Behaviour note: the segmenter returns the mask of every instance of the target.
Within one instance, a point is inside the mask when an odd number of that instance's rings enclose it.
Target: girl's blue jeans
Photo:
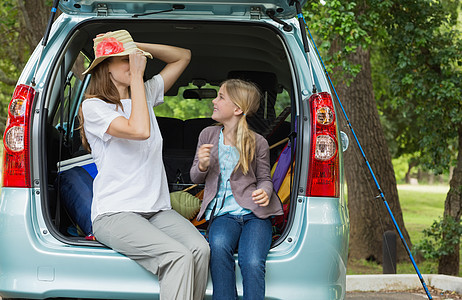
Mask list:
[[[237,299],[234,252],[238,249],[238,261],[243,280],[243,299],[247,300],[260,299],[264,299],[265,295],[265,272],[266,258],[270,248],[272,240],[272,224],[269,218],[265,219],[261,219],[252,213],[238,216],[228,214],[220,216],[214,218],[209,230],[209,240],[211,251],[211,259],[210,264],[213,287],[213,300],[233,300]]]

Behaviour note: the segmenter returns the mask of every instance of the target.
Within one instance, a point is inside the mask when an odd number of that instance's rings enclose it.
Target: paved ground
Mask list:
[[[358,300],[362,299],[373,300],[392,300],[396,299],[405,300],[420,300],[429,299],[426,295],[407,292],[352,292],[348,292],[345,300]],[[435,299],[443,299],[441,298],[432,298]]]
[[[372,300],[418,300],[422,300],[429,299],[425,293],[413,292],[347,292],[345,300],[365,300],[363,299]],[[447,292],[443,293],[435,291],[431,291],[432,299],[436,300],[443,299],[451,300],[462,299],[460,294],[452,294]]]
[[[420,282],[415,274],[400,274],[396,275],[388,274],[373,274],[371,275],[351,275],[347,276],[347,300],[368,299],[375,300],[402,299],[417,300],[429,299],[424,290]],[[423,274],[427,287],[433,299],[443,299],[462,300],[462,278],[438,274]]]
[[[404,184],[402,185],[397,185],[397,188],[403,190],[413,190],[422,192],[435,193],[447,193],[449,190],[449,185],[420,185]]]
[[[428,299],[426,296],[413,293],[395,292],[386,292],[388,293],[382,292],[358,292],[356,293],[347,293],[346,300],[357,300],[361,299],[376,300],[389,300],[393,299],[412,300],[419,300]]]

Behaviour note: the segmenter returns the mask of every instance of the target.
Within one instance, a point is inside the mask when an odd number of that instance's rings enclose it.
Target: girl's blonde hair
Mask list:
[[[236,170],[240,167],[244,175],[248,173],[250,162],[255,158],[255,133],[248,128],[247,117],[255,113],[258,109],[260,105],[261,94],[256,85],[252,83],[238,79],[229,79],[221,83],[229,96],[231,101],[243,111],[243,114],[238,123],[235,133],[235,144],[240,156],[235,169]]]
[[[85,94],[85,99],[92,98],[97,98],[102,100],[108,103],[113,103],[118,107],[122,107],[119,93],[116,87],[112,81],[110,77],[109,70],[108,66],[111,58],[107,58],[90,71],[91,75],[91,79]],[[91,149],[85,134],[84,127],[84,119],[82,109],[82,103],[79,108],[78,117],[80,125],[78,128],[79,129],[83,147],[88,151],[91,152]]]

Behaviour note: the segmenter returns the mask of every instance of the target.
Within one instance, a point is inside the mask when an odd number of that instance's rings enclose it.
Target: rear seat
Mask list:
[[[189,119],[184,121],[180,119],[164,117],[156,117],[163,139],[164,154],[166,150],[196,150],[199,133],[205,128],[217,122],[210,118],[201,118]]]
[[[183,140],[185,149],[191,149],[195,151],[197,146],[198,138],[200,133],[203,129],[216,123],[217,122],[210,118],[197,118],[195,119],[189,119],[184,121],[184,138]]]
[[[162,136],[163,140],[163,145],[164,151],[166,148],[171,149],[183,149],[184,129],[184,124],[183,126],[184,121],[180,119],[164,117],[156,117]]]
[[[163,156],[164,164],[171,192],[182,189],[191,184],[191,180],[189,174],[195,154],[199,133],[205,128],[217,122],[209,118],[202,118],[190,119],[185,121],[175,118],[157,117],[157,121],[163,138]]]

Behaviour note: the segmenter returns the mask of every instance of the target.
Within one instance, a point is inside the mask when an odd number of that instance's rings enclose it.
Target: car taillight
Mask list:
[[[338,140],[336,124],[336,119],[332,99],[330,94],[326,92],[320,92],[312,95],[309,99],[311,117],[312,135],[310,151],[310,158],[309,169],[306,196],[330,197],[339,197],[339,167],[338,144]]]
[[[29,120],[31,104],[35,94],[35,90],[31,87],[21,84],[16,87],[11,101],[8,108],[8,117],[3,140],[4,144],[3,171],[2,187],[30,187],[29,149]]]

